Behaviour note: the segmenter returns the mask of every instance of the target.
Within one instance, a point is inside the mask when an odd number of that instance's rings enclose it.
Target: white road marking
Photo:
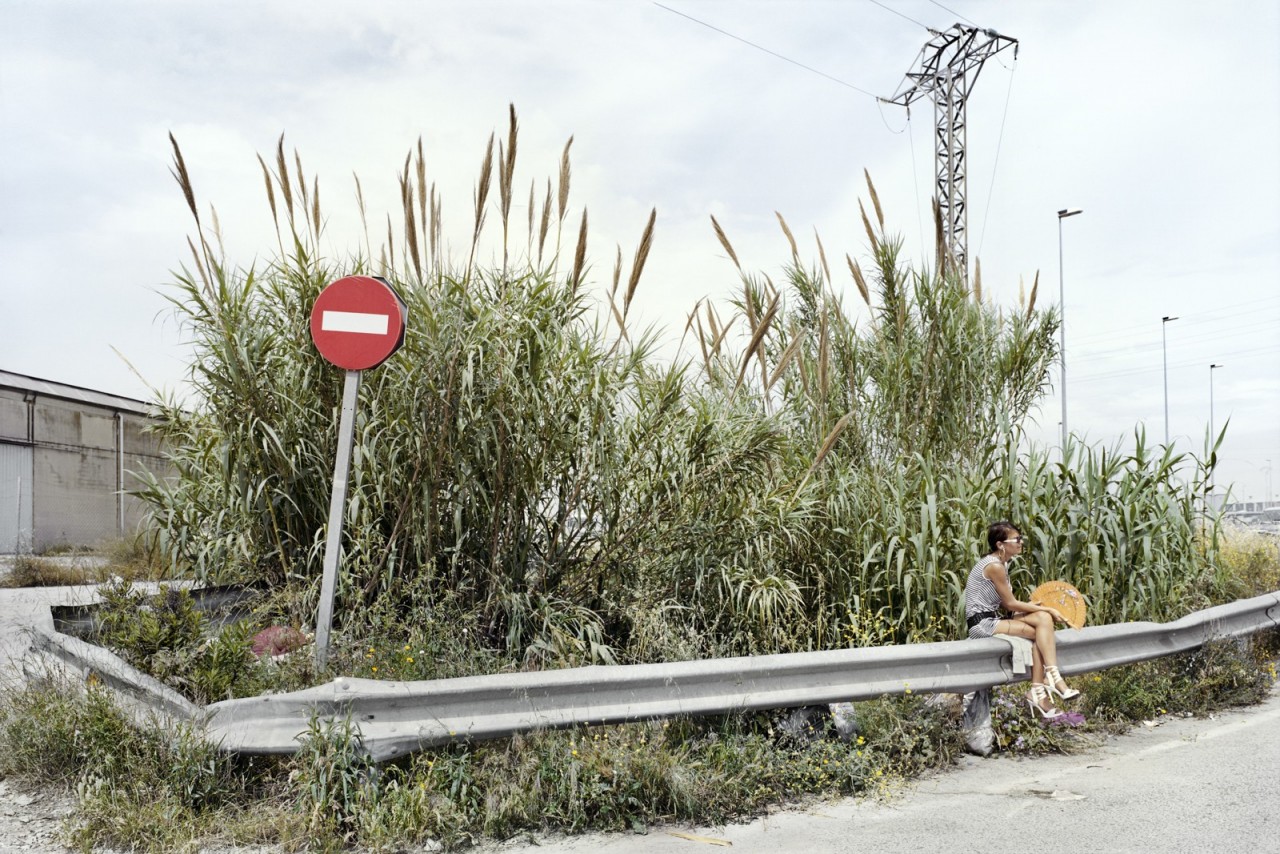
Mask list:
[[[1280,707],[1263,713],[1250,715],[1237,720],[1197,734],[1154,745],[1139,751],[1137,755],[1148,755],[1211,740],[1218,737],[1231,734],[1239,730],[1249,728],[1267,723],[1280,716]]]
[[[389,327],[389,315],[334,311],[322,311],[321,329],[324,331],[379,335],[386,335]]]

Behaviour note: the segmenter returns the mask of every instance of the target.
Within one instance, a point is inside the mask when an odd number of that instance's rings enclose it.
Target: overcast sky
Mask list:
[[[563,144],[573,134],[573,204],[590,209],[594,282],[605,285],[618,243],[629,259],[651,207],[659,212],[653,252],[631,313],[664,330],[673,350],[688,312],[699,298],[726,299],[738,282],[710,227],[709,214],[721,221],[745,266],[777,276],[790,254],[773,212],[783,213],[810,260],[816,228],[831,259],[868,252],[857,209],[865,168],[876,182],[891,230],[905,237],[907,257],[920,258],[933,184],[932,108],[922,100],[908,115],[869,96],[894,94],[933,29],[961,22],[992,28],[1021,42],[988,62],[968,102],[969,252],[981,259],[987,295],[1011,307],[1039,270],[1041,301],[1059,298],[1059,208],[1085,211],[1062,222],[1069,426],[1098,442],[1124,441],[1142,424],[1155,442],[1164,435],[1163,354],[1167,352],[1169,431],[1178,448],[1200,451],[1209,421],[1211,373],[1215,422],[1231,421],[1220,471],[1239,497],[1266,497],[1268,464],[1280,461],[1280,9],[1275,0],[1024,0],[833,0],[829,2],[718,0],[511,2],[77,2],[5,0],[0,18],[0,369],[145,399],[151,386],[180,391],[187,355],[163,294],[186,253],[190,217],[169,173],[169,132],[180,141],[202,205],[216,206],[232,261],[270,257],[274,243],[256,152],[270,160],[280,133],[319,180],[331,244],[339,258],[358,242],[351,173],[359,173],[373,221],[398,215],[396,173],[420,136],[449,222],[465,226],[484,144],[514,102],[522,122],[516,187],[554,176]],[[1039,436],[1052,443],[1062,417],[1056,385],[1039,414]],[[852,311],[858,301],[847,277],[835,273]],[[143,374],[135,378],[113,347]]]

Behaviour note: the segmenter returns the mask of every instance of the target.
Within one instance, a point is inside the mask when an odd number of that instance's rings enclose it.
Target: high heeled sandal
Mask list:
[[[1027,701],[1033,713],[1038,713],[1044,720],[1050,721],[1062,716],[1063,712],[1051,705],[1047,710],[1040,704],[1052,698],[1044,684],[1033,682],[1027,696]]]
[[[1057,694],[1059,698],[1065,701],[1073,699],[1079,696],[1081,692],[1067,685],[1056,666],[1045,666],[1045,687],[1050,694]],[[1065,690],[1059,689],[1058,685],[1064,686]]]

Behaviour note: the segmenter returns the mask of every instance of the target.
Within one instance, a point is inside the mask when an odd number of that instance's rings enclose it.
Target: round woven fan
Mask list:
[[[1063,581],[1050,581],[1042,584],[1033,591],[1030,597],[1030,602],[1051,607],[1060,612],[1072,628],[1079,629],[1086,623],[1086,603],[1082,594],[1070,583]]]

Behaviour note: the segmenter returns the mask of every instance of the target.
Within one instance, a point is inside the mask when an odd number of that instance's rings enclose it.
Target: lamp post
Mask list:
[[[1212,447],[1216,440],[1215,430],[1214,409],[1214,394],[1213,371],[1224,366],[1223,364],[1217,363],[1209,365],[1210,375],[1210,433],[1209,440]]]
[[[1214,396],[1213,371],[1225,365],[1218,363],[1214,363],[1209,366],[1210,394],[1210,420],[1209,451],[1210,455],[1209,482],[1209,495],[1213,495],[1213,473],[1216,468],[1216,441],[1214,411]]]
[[[1164,405],[1164,445],[1169,446],[1168,390],[1167,377],[1167,345],[1166,328],[1168,322],[1179,319],[1177,316],[1164,316],[1162,319],[1162,345],[1163,367]]]
[[[1068,432],[1067,409],[1067,399],[1065,353],[1065,308],[1063,262],[1063,236],[1062,219],[1082,213],[1082,209],[1062,209],[1057,212],[1059,237],[1060,295],[1060,370],[1062,413],[1061,425],[1062,431],[1062,446],[1064,457],[1066,452]]]

